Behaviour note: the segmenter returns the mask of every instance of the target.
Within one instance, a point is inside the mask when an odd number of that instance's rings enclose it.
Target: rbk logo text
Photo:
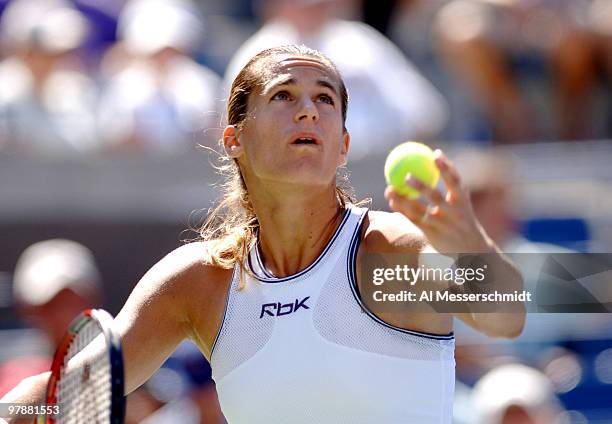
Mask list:
[[[307,309],[311,308],[305,303],[310,297],[309,295],[301,300],[297,299],[293,302],[287,303],[275,302],[277,303],[267,303],[262,305],[260,315],[260,319],[266,315],[271,316],[279,316],[288,315],[297,311],[302,308]]]

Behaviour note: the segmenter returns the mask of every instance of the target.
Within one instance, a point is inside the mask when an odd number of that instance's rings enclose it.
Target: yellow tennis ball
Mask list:
[[[406,184],[405,179],[409,173],[431,188],[435,187],[439,178],[439,170],[435,163],[433,152],[429,147],[424,144],[412,141],[408,141],[397,146],[389,153],[386,160],[384,170],[387,184],[391,185],[398,194],[414,199],[419,197],[420,192]]]

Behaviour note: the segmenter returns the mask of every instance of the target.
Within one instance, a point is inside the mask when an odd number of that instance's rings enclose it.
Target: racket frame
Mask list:
[[[124,375],[123,360],[119,335],[112,329],[113,318],[109,313],[101,309],[87,309],[73,320],[56,351],[51,367],[51,372],[45,396],[46,405],[57,405],[57,384],[60,379],[61,370],[64,364],[64,358],[72,342],[82,328],[90,321],[95,321],[104,336],[109,356],[111,377],[111,399],[110,424],[124,424],[126,400],[124,394]],[[41,422],[39,417],[38,423],[55,424],[56,420],[54,416],[48,414]]]

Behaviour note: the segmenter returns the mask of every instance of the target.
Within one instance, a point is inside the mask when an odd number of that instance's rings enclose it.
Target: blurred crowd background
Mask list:
[[[23,377],[48,368],[50,355],[71,318],[86,307],[101,306],[116,314],[139,277],[168,251],[197,236],[193,231],[217,196],[215,153],[225,118],[225,102],[230,83],[251,55],[278,44],[302,43],[322,51],[338,65],[350,93],[347,126],[352,140],[348,167],[359,197],[372,197],[372,207],[385,210],[383,164],[390,147],[412,138],[443,149],[458,165],[483,226],[505,251],[534,254],[545,252],[612,252],[612,3],[608,0],[223,0],[0,0],[0,396]],[[457,397],[454,417],[457,424],[612,423],[612,320],[609,313],[593,314],[529,314],[526,331],[517,341],[484,339],[461,325],[457,329]],[[145,386],[129,397],[127,423],[223,423],[208,364],[192,345],[185,343]],[[539,282],[538,263],[524,270],[528,285]]]

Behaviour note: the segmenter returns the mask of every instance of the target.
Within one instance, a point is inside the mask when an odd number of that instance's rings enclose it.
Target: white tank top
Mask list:
[[[309,266],[295,275],[277,279],[263,267],[258,247],[252,250],[247,262],[255,278],[245,273],[246,285],[239,291],[239,269],[234,270],[222,324],[212,349],[211,364],[222,410],[230,424],[400,424],[446,424],[451,422],[455,375],[454,338],[452,334],[442,336],[401,329],[385,323],[365,309],[357,294],[355,278],[355,258],[360,239],[360,226],[367,210],[350,206],[345,213],[340,226],[319,257]]]

